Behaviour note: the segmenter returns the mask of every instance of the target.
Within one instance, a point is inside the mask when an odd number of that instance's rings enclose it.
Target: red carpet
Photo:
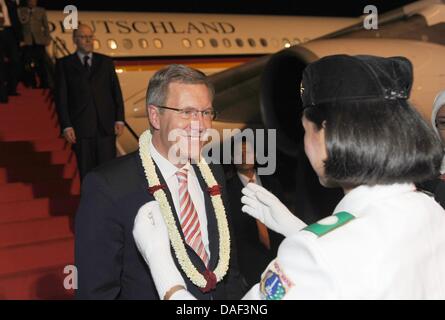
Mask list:
[[[0,104],[0,299],[71,299],[74,291],[64,289],[64,267],[74,263],[73,219],[79,200],[79,182],[74,155],[70,147],[59,135],[59,129],[53,103],[51,102],[47,91],[21,88],[19,97],[11,97],[9,104]]]

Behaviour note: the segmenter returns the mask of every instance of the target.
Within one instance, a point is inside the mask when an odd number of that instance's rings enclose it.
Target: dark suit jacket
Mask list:
[[[267,250],[259,240],[257,223],[256,220],[249,215],[241,211],[242,206],[241,201],[243,184],[236,173],[227,181],[227,189],[229,190],[231,209],[230,210],[238,256],[238,262],[239,268],[247,283],[249,288],[260,281],[261,274],[266,268],[269,263],[276,257],[278,248],[281,242],[285,237],[271,230],[268,230],[271,244],[271,249]],[[272,176],[260,176],[262,186],[282,200],[282,190],[276,179]]]
[[[77,138],[86,138],[96,136],[99,129],[101,129],[108,135],[114,135],[114,127],[116,121],[124,121],[124,106],[119,82],[117,77],[112,59],[110,57],[93,52],[91,71],[89,75],[76,53],[57,60],[56,69],[56,98],[55,100],[59,118],[60,125],[62,130],[68,127],[73,127]]]
[[[118,158],[95,169],[86,176],[82,188],[82,196],[75,223],[75,263],[78,269],[78,282],[77,299],[159,299],[148,267],[137,249],[132,233],[134,221],[140,207],[155,199],[147,190],[148,186],[138,152],[134,153]],[[199,299],[239,299],[241,295],[241,277],[238,270],[236,260],[236,253],[232,250],[229,270],[222,282],[218,283],[217,288],[210,293],[204,294],[183,274],[188,290]],[[208,225],[209,243],[211,255],[210,270],[214,269],[218,261],[219,253],[219,237],[215,215],[209,194],[204,191]],[[228,209],[225,181],[221,167],[211,165],[211,169],[218,183],[223,186],[222,198]],[[187,245],[187,250],[192,261],[199,271],[204,271],[204,265],[194,251]],[[206,189],[205,183],[196,166],[195,171],[202,188]],[[174,208],[170,193],[166,190],[167,197],[172,208]],[[161,183],[165,183],[160,173],[158,173]],[[178,229],[181,230],[178,219],[176,219]],[[179,271],[183,270],[177,264]]]
[[[5,0],[5,4],[6,4],[8,10],[8,14],[11,22],[11,26],[14,33],[17,44],[23,40],[22,27],[20,21],[18,17],[18,8],[15,0]]]

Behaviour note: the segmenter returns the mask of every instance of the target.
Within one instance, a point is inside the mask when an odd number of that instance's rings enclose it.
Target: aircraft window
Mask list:
[[[205,47],[205,43],[203,39],[199,38],[197,40],[196,38],[196,43],[199,48],[201,48]]]
[[[235,40],[235,41],[238,47],[243,47],[244,45],[244,43],[242,39],[238,38],[236,39]]]
[[[282,43],[283,47],[288,48],[291,46],[290,42],[287,38],[283,38],[282,41]]]
[[[216,39],[212,38],[211,37],[210,42],[211,46],[215,48],[218,47],[218,41]]]
[[[163,46],[163,42],[159,39],[154,39],[153,42],[154,42],[154,46],[158,49],[161,49]]]
[[[133,48],[133,43],[131,39],[123,39],[123,46],[125,49],[129,49],[128,50]]]
[[[254,39],[250,38],[249,37],[248,42],[251,47],[255,47],[256,45],[256,43]]]
[[[267,40],[263,38],[260,38],[260,43],[263,47],[267,47],[268,45]]]
[[[188,39],[182,39],[182,45],[186,48],[190,48],[191,46],[192,45],[190,40]]]
[[[117,49],[118,47],[117,42],[113,39],[108,39],[108,47],[113,50]]]
[[[223,41],[223,45],[228,48],[232,47],[231,46],[231,42],[230,39],[226,38],[225,38],[221,41]]]
[[[101,45],[100,46],[100,41],[96,39],[94,39],[93,42],[93,48],[96,50],[100,49]]]
[[[139,39],[139,46],[144,49],[147,48],[148,48],[149,45],[147,40],[145,39]]]

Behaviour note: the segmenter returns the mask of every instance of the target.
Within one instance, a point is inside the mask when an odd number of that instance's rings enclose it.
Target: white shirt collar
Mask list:
[[[85,54],[79,51],[76,51],[77,55],[81,61],[82,64],[84,64],[84,58],[85,56],[89,56],[90,59],[88,60],[88,64],[91,66],[93,55],[93,53],[91,52],[87,54]]]
[[[170,177],[174,176],[179,169],[179,168],[174,165],[167,159],[158,152],[154,145],[150,141],[149,147],[149,151],[154,161],[158,167],[162,174],[164,178],[164,180],[168,180]],[[184,166],[190,167],[190,163],[188,163]]]
[[[399,194],[415,191],[416,189],[415,185],[410,183],[403,184],[381,185],[369,186],[363,185],[353,189],[345,195],[336,207],[333,214],[343,211],[345,211],[353,215],[355,215],[360,212],[362,208],[369,205],[369,203],[377,203],[381,201],[381,199],[392,197]]]

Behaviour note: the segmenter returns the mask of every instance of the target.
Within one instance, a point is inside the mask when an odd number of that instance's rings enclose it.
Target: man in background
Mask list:
[[[231,208],[230,213],[234,232],[235,242],[237,249],[239,269],[247,284],[246,288],[252,287],[258,280],[270,261],[276,256],[278,247],[283,239],[283,236],[267,228],[264,224],[241,211],[242,206],[241,199],[242,195],[241,190],[249,183],[254,183],[264,187],[283,200],[283,190],[278,180],[272,175],[265,175],[259,176],[257,170],[255,160],[254,146],[249,140],[245,141],[239,141],[235,137],[234,142],[234,159],[241,154],[241,163],[234,163],[235,172],[228,178],[227,183]]]
[[[112,59],[107,56],[93,52],[93,45],[94,35],[92,30],[89,26],[81,24],[73,33],[73,40],[77,48],[76,52],[57,61],[56,68],[56,105],[61,129],[66,140],[72,144],[77,160],[81,179],[93,168],[116,157],[116,136],[120,136],[124,129],[124,105],[120,86]]]

